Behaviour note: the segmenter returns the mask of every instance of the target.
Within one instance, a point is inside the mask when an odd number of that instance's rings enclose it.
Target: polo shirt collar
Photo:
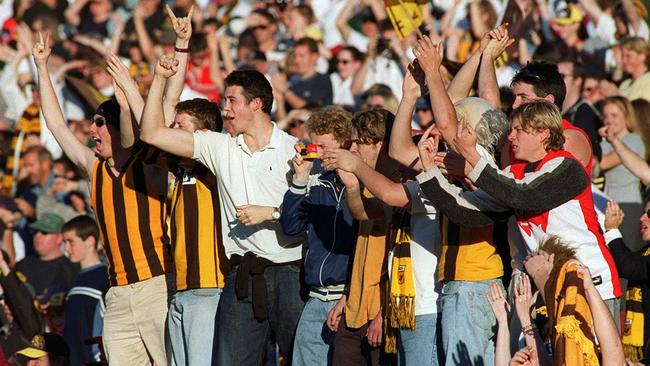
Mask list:
[[[273,128],[271,137],[269,143],[264,147],[257,151],[262,151],[268,149],[266,148],[271,148],[276,149],[281,147],[282,143],[282,137],[281,135],[282,131],[278,128],[276,123],[272,121]],[[244,137],[242,133],[237,135],[237,144],[242,148],[248,149],[244,141]]]

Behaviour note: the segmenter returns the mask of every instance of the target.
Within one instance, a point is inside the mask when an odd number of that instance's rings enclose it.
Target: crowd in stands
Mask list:
[[[498,365],[650,365],[650,139],[650,31],[645,0],[0,0],[0,365]]]

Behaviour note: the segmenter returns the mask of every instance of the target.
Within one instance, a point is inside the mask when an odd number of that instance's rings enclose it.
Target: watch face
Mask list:
[[[280,212],[276,211],[275,210],[272,214],[272,218],[276,220],[278,220],[280,217]]]

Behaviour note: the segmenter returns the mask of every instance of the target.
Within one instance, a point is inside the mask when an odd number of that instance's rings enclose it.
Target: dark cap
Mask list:
[[[432,109],[430,101],[428,94],[427,96],[423,96],[418,98],[415,105],[415,110],[420,110],[427,109],[431,110]]]
[[[16,354],[22,355],[30,359],[39,359],[49,355],[69,358],[69,347],[62,336],[52,333],[43,333],[33,337],[31,343],[26,347],[16,352]]]
[[[108,99],[100,104],[98,108],[96,109],[95,114],[99,115],[105,118],[107,124],[119,128],[120,114],[120,107],[118,102],[114,99]]]

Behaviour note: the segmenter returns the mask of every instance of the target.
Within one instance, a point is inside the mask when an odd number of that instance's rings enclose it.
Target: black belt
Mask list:
[[[258,256],[251,252],[247,252],[244,256],[233,254],[230,259],[231,266],[238,266],[236,278],[235,289],[238,300],[242,300],[248,298],[248,285],[250,277],[252,277],[252,301],[254,316],[256,320],[261,321],[267,319],[268,314],[267,303],[267,289],[264,274],[266,268],[274,266],[297,265],[301,265],[301,260],[282,263],[275,263],[267,259]]]

